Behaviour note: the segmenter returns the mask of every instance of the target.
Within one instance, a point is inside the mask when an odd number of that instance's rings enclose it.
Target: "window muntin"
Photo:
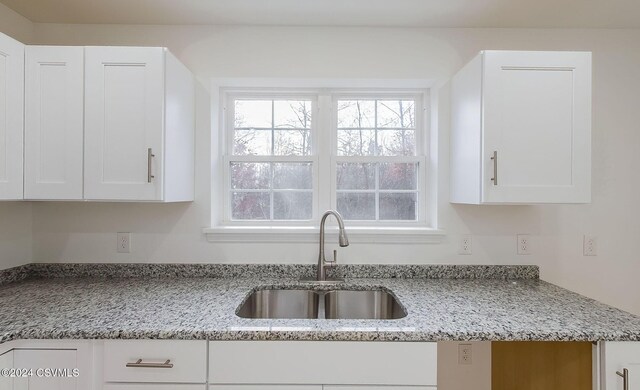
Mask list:
[[[340,98],[336,100],[336,161],[335,165],[336,191],[336,208],[346,220],[365,221],[417,221],[420,217],[420,192],[419,188],[420,162],[416,158],[420,148],[416,141],[417,123],[416,112],[417,99],[384,97],[380,99],[359,99]]]
[[[226,212],[230,221],[285,221],[308,220],[313,219],[314,201],[314,169],[315,159],[312,155],[312,122],[313,100],[305,98],[285,98],[279,99],[240,97],[231,97],[229,106],[233,107],[233,124],[231,129],[230,154],[227,160],[226,171],[228,178],[228,208]]]
[[[424,92],[380,93],[368,92],[357,95],[347,95],[337,90],[307,91],[298,96],[260,91],[255,94],[244,92],[230,92],[226,94],[227,125],[225,154],[226,180],[224,221],[231,224],[250,225],[316,225],[319,209],[333,208],[341,212],[346,220],[355,221],[357,226],[423,226],[426,222],[426,173],[425,140],[428,134],[425,128]],[[279,131],[284,131],[287,137],[279,137]]]

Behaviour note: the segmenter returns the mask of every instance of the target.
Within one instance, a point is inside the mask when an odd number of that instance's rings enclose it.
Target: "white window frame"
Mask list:
[[[402,243],[441,243],[445,233],[437,228],[437,138],[432,125],[434,119],[431,112],[434,99],[430,89],[433,85],[432,80],[377,80],[215,79],[212,83],[211,93],[212,115],[211,163],[212,168],[211,197],[211,227],[203,229],[209,242],[317,242],[317,236],[320,211],[336,208],[336,163],[344,159],[370,161],[375,160],[419,163],[418,186],[418,218],[414,221],[346,221],[351,242]],[[228,167],[230,161],[245,160],[250,161],[311,161],[313,165],[313,215],[311,220],[299,221],[232,221],[230,217],[230,181]],[[230,156],[232,139],[233,121],[225,109],[230,99],[262,96],[266,99],[293,98],[311,98],[313,107],[312,130],[312,154],[308,156],[293,157],[277,156]],[[386,97],[401,98],[408,97],[413,99],[420,96],[420,102],[416,101],[416,156],[402,157],[349,157],[337,155],[337,116],[335,106],[337,99],[350,98],[377,99]],[[321,196],[318,188],[329,186],[328,196]],[[330,137],[322,136],[319,129],[329,129]],[[331,110],[331,114],[320,114],[320,110]],[[328,235],[334,234],[330,228]]]

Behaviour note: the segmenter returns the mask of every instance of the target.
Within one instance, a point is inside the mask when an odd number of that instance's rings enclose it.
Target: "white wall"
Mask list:
[[[32,258],[32,208],[30,204],[15,202],[0,202],[0,270],[23,264],[29,263]],[[2,4],[0,4],[0,31],[24,43],[29,43],[33,40],[34,27],[33,23]]]
[[[448,204],[448,122],[447,89],[441,90],[440,123],[440,227],[448,232],[444,243],[435,245],[410,245],[354,244],[342,250],[341,261],[345,263],[531,263],[540,265],[543,278],[640,315],[640,285],[636,281],[640,266],[632,246],[640,232],[640,226],[633,217],[639,217],[640,185],[636,179],[640,165],[640,117],[639,102],[640,78],[632,74],[640,68],[640,30],[413,29],[364,28],[129,26],[35,24],[35,42],[43,44],[110,44],[167,46],[194,71],[204,86],[214,77],[383,78],[432,78],[445,81],[480,49],[568,50],[591,50],[594,58],[593,169],[593,204],[578,206],[456,206]],[[34,260],[44,262],[315,262],[317,245],[217,244],[207,243],[200,229],[210,224],[210,116],[206,87],[200,86],[197,102],[197,200],[191,204],[159,205],[59,203],[33,204]],[[117,254],[115,250],[116,231],[133,231],[132,254]],[[516,233],[533,234],[534,255],[516,256]],[[585,233],[598,235],[599,256],[587,258],[581,255],[582,237]],[[461,256],[456,253],[460,234],[473,233],[473,256]]]

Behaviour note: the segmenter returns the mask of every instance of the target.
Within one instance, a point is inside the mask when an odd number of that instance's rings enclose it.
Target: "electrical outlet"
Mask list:
[[[472,363],[472,344],[459,344],[458,347],[458,364],[463,365],[471,365]]]
[[[460,240],[458,252],[458,254],[463,255],[471,255],[472,253],[472,236],[470,235],[463,235]]]
[[[583,255],[586,256],[597,256],[597,238],[594,236],[584,235],[583,240]]]
[[[120,253],[130,253],[130,244],[131,234],[127,232],[121,232],[117,233],[117,252]]]
[[[527,234],[518,234],[517,237],[517,254],[520,255],[529,255],[533,252],[531,252],[531,247],[530,236]]]

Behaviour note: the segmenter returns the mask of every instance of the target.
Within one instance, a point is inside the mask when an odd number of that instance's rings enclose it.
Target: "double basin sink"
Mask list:
[[[258,290],[252,293],[237,311],[237,315],[242,318],[263,319],[364,319],[390,320],[404,318],[408,313],[393,295],[387,291],[379,290],[356,291],[346,290],[320,291],[304,289],[295,290],[274,289],[270,290]]]

